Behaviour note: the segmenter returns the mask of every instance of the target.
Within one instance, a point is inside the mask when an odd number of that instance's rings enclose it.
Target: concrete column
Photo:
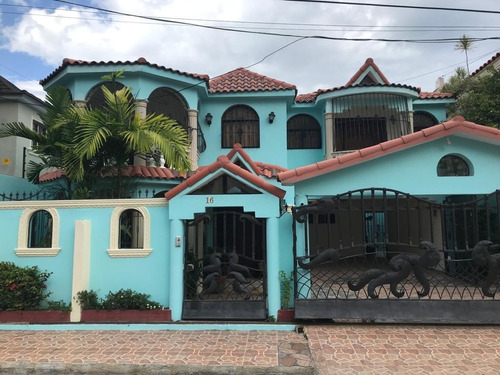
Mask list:
[[[408,113],[410,125],[410,133],[413,133],[414,131],[414,121],[413,114],[414,116],[414,111],[409,111]]]
[[[169,305],[172,315],[172,320],[175,321],[181,320],[182,316],[182,311],[184,292],[184,282],[183,278],[184,260],[184,228],[182,220],[176,219],[172,219],[170,222],[170,275],[169,294],[170,298]]]
[[[332,158],[332,154],[334,150],[333,146],[334,142],[334,120],[333,122],[334,117],[333,113],[328,112],[324,114],[325,122],[325,159],[330,159]]]
[[[148,100],[144,99],[137,99],[135,100],[136,108],[136,114],[140,116],[141,118],[145,118],[147,115],[147,108]],[[137,165],[144,166],[148,163],[146,163],[146,159],[144,154],[136,154],[134,157],[134,165]]]
[[[82,221],[75,221],[74,253],[73,258],[73,268],[72,291],[71,306],[72,310],[70,316],[70,322],[81,322],[81,308],[75,299],[78,292],[80,291],[89,289],[90,269],[90,252],[91,230],[91,222],[86,220]]]
[[[266,222],[267,250],[267,278],[268,300],[268,315],[277,317],[277,313],[280,308],[280,295],[281,293],[279,271],[280,271],[279,254],[279,227],[278,218],[268,218]]]
[[[197,132],[198,124],[198,111],[194,109],[187,109],[189,121],[188,119],[188,125],[190,141],[190,152],[189,152],[191,164],[191,170],[194,171],[198,168],[198,130]]]

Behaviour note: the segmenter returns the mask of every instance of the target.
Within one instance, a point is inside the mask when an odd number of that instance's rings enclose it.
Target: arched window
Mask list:
[[[319,124],[315,118],[309,115],[299,114],[290,118],[287,123],[287,149],[317,149],[322,147],[321,142],[321,129]]]
[[[23,211],[19,222],[18,243],[18,247],[14,250],[17,256],[21,257],[30,256],[55,256],[60,252],[59,243],[59,216],[56,209],[52,208],[39,209],[29,208]]]
[[[93,87],[88,94],[86,99],[88,108],[96,109],[104,107],[105,102],[104,94],[102,90],[102,86],[104,86],[113,93],[123,88],[125,86],[118,82],[104,82],[106,83],[99,84]]]
[[[188,127],[188,121],[187,106],[183,98],[176,92],[167,88],[162,87],[154,90],[148,98],[147,114],[162,114],[174,120],[187,131]]]
[[[144,219],[141,213],[134,209],[127,209],[121,213],[119,221],[120,230],[118,248],[123,249],[140,249],[144,247],[143,244],[144,234],[143,236]]]
[[[471,176],[469,164],[462,158],[456,155],[448,154],[441,158],[438,163],[437,168],[437,176]]]
[[[222,128],[222,148],[232,148],[234,144],[239,143],[246,148],[256,148],[260,147],[259,118],[255,110],[248,106],[244,105],[234,105],[224,112],[221,122]]]
[[[44,210],[38,210],[32,214],[29,222],[28,237],[28,248],[48,248],[52,247],[52,230],[53,222],[52,217],[48,211]]]
[[[413,116],[414,132],[433,126],[439,123],[436,118],[432,115],[426,112],[420,111],[416,111]]]
[[[110,247],[107,251],[110,257],[146,257],[151,253],[150,242],[150,216],[148,211],[143,207],[137,207],[123,206],[115,208],[111,216],[110,231]]]

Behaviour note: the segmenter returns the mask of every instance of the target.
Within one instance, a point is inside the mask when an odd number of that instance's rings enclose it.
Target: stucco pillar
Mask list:
[[[75,222],[74,252],[73,257],[72,293],[71,300],[71,307],[70,322],[81,322],[81,307],[76,301],[77,292],[84,290],[89,290],[90,274],[90,253],[91,231],[91,222],[87,220],[80,220]]]
[[[410,133],[413,133],[414,131],[414,119],[413,114],[414,116],[414,111],[410,111],[408,112],[410,127]]]
[[[330,112],[324,114],[325,122],[325,159],[331,159],[334,150],[333,147],[334,132],[334,128],[333,124],[334,114]]]
[[[172,320],[175,321],[181,320],[182,316],[182,312],[184,289],[183,271],[184,267],[184,228],[182,220],[176,219],[172,219],[170,222],[170,265],[169,294],[170,298],[169,305],[172,315]]]
[[[81,108],[85,107],[87,103],[86,100],[74,100],[73,102],[75,106]]]
[[[298,257],[306,255],[306,246],[307,242],[306,233],[306,223],[300,223],[296,221],[295,223],[296,233],[296,256]],[[300,291],[302,298],[306,298],[310,296],[311,287],[312,287],[310,280],[311,276],[310,271],[297,267],[297,280],[300,280],[300,284],[298,287]],[[302,205],[307,205],[308,203],[307,196],[303,195],[295,195],[295,203],[296,207],[300,207]]]
[[[135,100],[136,110],[136,114],[140,116],[141,118],[145,118],[147,115],[147,107],[148,101],[145,99],[137,99]],[[143,154],[136,154],[134,157],[134,165],[139,165],[143,166],[147,165],[145,155]]]
[[[190,149],[189,154],[191,165],[191,170],[194,171],[198,168],[198,111],[194,109],[188,109],[188,125],[190,141]]]
[[[267,248],[267,278],[268,300],[268,315],[277,317],[277,313],[280,308],[280,278],[279,273],[280,269],[279,258],[279,227],[278,218],[267,218],[266,224]]]

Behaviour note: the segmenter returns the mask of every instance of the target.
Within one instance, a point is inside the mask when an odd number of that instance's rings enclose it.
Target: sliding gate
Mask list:
[[[318,319],[410,322],[475,323],[500,323],[499,267],[500,263],[500,229],[499,214],[500,190],[485,196],[449,196],[443,204],[424,200],[395,190],[369,188],[325,198],[294,209],[294,231],[297,236],[297,226],[305,227],[305,247],[294,246],[295,261],[295,315],[297,319]]]
[[[245,212],[238,208],[214,208],[205,213],[196,215],[194,220],[185,221],[186,236],[183,319],[240,320],[263,320],[267,318],[266,295],[266,227],[265,219],[256,218],[254,214]]]

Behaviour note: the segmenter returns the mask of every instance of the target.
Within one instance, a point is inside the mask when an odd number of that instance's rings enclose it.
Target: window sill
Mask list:
[[[152,251],[152,249],[148,248],[146,249],[107,249],[107,251],[108,255],[112,258],[143,258],[148,256]]]
[[[54,257],[60,252],[61,248],[17,248],[13,250],[18,257]]]

